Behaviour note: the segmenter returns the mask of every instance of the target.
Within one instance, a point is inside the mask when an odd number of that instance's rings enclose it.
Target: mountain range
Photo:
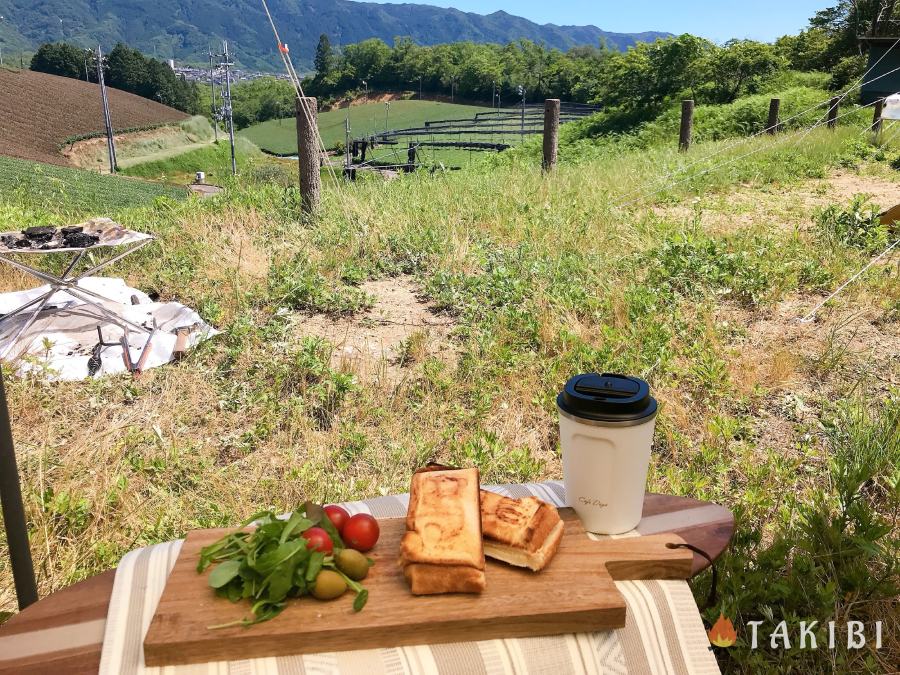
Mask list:
[[[102,43],[108,50],[119,40],[161,59],[173,58],[182,62],[205,63],[209,46],[215,50],[222,39],[228,39],[237,64],[250,68],[273,71],[280,63],[275,40],[261,0],[27,0],[0,0],[0,46],[6,54],[35,49],[40,43],[64,40],[87,47]],[[327,33],[334,44],[347,44],[377,36],[390,44],[396,36],[408,36],[421,45],[430,45],[463,40],[502,43],[524,38],[563,50],[579,45],[598,45],[603,40],[610,48],[623,49],[639,41],[651,41],[670,34],[661,32],[623,33],[606,32],[595,26],[574,26],[542,25],[501,11],[485,15],[419,4],[382,4],[344,0],[269,0],[269,7],[283,41],[289,45],[299,66],[309,67],[320,33]]]

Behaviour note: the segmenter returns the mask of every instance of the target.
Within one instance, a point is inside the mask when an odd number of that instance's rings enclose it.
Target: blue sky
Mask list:
[[[486,15],[500,9],[540,23],[573,24],[593,24],[605,30],[621,32],[637,32],[647,30],[658,30],[676,33],[689,32],[720,42],[733,37],[770,41],[784,34],[795,33],[806,26],[808,19],[818,10],[837,4],[836,0],[721,0],[405,0],[411,2],[456,8]]]

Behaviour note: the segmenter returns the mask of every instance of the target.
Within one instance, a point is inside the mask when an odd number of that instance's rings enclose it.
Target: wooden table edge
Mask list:
[[[63,626],[69,626],[100,618],[105,619],[111,598],[115,576],[115,569],[111,569],[53,593],[10,618],[0,626],[0,638]],[[713,561],[719,558],[731,542],[735,528],[734,516],[728,509],[716,504],[686,497],[648,493],[645,499],[645,510],[649,505],[655,514],[714,506],[721,510],[721,517],[712,522],[665,530],[676,534],[705,551]],[[58,658],[62,651],[47,654],[45,659],[19,659],[14,662],[0,660],[0,675],[7,673],[19,673],[26,675],[33,673],[46,673],[49,665],[59,675],[66,673],[96,673],[99,667],[103,641],[90,645],[79,645],[71,650],[78,657],[73,659]],[[664,500],[688,505],[692,508],[657,512],[653,507]],[[707,569],[710,563],[695,552],[692,577]],[[70,621],[77,616],[79,621]]]

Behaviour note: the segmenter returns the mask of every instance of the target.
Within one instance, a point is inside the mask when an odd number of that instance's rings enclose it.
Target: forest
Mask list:
[[[103,56],[105,81],[108,86],[151,99],[190,114],[200,113],[200,99],[197,84],[178,77],[170,67],[162,61],[145,56],[141,52],[119,42],[109,53]],[[72,44],[62,42],[42,44],[31,60],[30,70],[66,77],[97,82],[96,52],[84,49]]]

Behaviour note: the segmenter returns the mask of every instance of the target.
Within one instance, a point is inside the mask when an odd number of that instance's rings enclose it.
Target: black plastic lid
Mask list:
[[[657,401],[650,395],[649,384],[640,378],[610,373],[597,374],[578,375],[570,379],[557,397],[557,404],[561,411],[575,417],[599,422],[620,423],[632,423],[655,415],[657,408]]]

